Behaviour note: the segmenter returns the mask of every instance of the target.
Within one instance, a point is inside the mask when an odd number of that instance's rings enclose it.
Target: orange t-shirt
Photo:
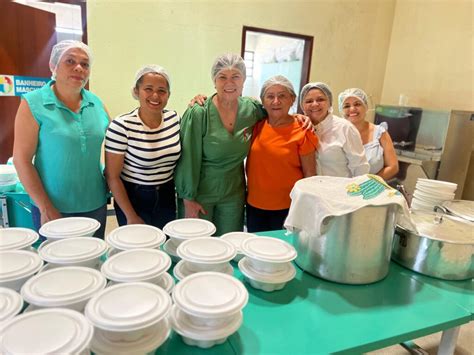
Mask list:
[[[305,155],[317,150],[318,140],[315,134],[302,128],[298,122],[293,122],[287,125],[278,127],[272,127],[267,120],[262,120],[255,125],[253,133],[253,139],[246,165],[248,195],[247,202],[254,207],[267,210],[278,210],[290,208],[291,200],[289,195],[296,181],[304,177],[300,159],[300,155]]]

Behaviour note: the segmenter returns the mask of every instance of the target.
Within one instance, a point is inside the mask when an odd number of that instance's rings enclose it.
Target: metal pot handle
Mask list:
[[[437,224],[439,224],[443,222],[443,219],[444,215],[448,214],[448,212],[446,208],[442,206],[438,205],[433,206],[433,210],[436,214],[434,219],[434,223]]]

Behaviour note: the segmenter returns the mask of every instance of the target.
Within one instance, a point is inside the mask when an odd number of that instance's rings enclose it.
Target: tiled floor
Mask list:
[[[462,326],[459,336],[456,349],[454,355],[474,355],[474,322],[471,322]],[[416,344],[425,350],[428,354],[432,355],[437,354],[438,347],[442,333],[441,332],[413,340]],[[399,345],[396,345],[368,353],[371,355],[404,355],[411,353]],[[106,235],[118,226],[116,220],[115,216],[109,216],[107,220]]]

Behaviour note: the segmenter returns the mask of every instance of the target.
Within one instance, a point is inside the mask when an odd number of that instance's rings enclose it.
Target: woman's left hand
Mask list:
[[[309,117],[301,114],[294,114],[293,117],[301,124],[302,128],[303,128],[310,131],[314,133],[314,127]]]

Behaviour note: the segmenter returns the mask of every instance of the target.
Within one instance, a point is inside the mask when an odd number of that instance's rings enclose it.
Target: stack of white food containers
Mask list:
[[[444,202],[453,200],[455,196],[455,192],[457,188],[457,184],[443,181],[418,178],[411,203],[412,210],[433,211],[435,206],[440,205]]]
[[[18,180],[17,173],[15,167],[12,165],[7,165],[1,164],[0,167],[0,193],[5,192],[10,192],[15,191]]]
[[[91,349],[96,354],[119,354],[138,353],[145,354],[153,351],[161,345],[168,337],[170,333],[170,328],[167,318],[172,303],[169,294],[160,287],[150,283],[138,282],[136,283],[126,283],[118,284],[108,287],[92,298],[86,306],[85,315],[95,327],[94,336],[91,342]]]
[[[232,244],[220,238],[208,237],[201,237],[183,241],[177,249],[177,254],[182,260],[178,262],[174,269],[174,274],[177,279],[181,280],[190,275],[198,272],[209,271],[221,272],[229,275],[233,275],[233,269],[230,262],[237,254],[236,250]]]
[[[53,308],[24,313],[11,319],[2,325],[2,330],[0,333],[0,354],[67,354],[90,355],[89,344],[93,334],[93,327],[81,313],[67,309],[59,308]]]
[[[257,235],[251,233],[243,232],[231,232],[221,235],[221,239],[225,240],[233,244],[237,252],[237,254],[234,258],[233,260],[237,262],[244,257],[244,253],[243,255],[241,248],[241,245],[243,241],[249,238],[256,237]]]
[[[40,270],[43,265],[43,261],[38,254],[30,251],[20,250],[9,250],[5,251],[0,251],[0,287],[4,287],[19,291],[26,281]]]
[[[22,310],[23,306],[23,300],[19,293],[13,290],[8,288],[0,287],[0,329],[3,323],[12,318],[16,315]]]
[[[0,251],[11,250],[24,250],[35,251],[31,246],[39,239],[39,235],[34,231],[30,229],[24,228],[19,228],[16,227],[12,228],[6,228],[0,229]]]
[[[163,250],[171,257],[174,262],[178,262],[179,258],[177,251],[178,246],[183,242],[187,240],[202,237],[210,237],[215,233],[216,229],[213,223],[203,219],[186,218],[182,219],[177,219],[166,224],[163,229],[164,233],[171,238],[163,245]]]
[[[29,311],[42,308],[50,308],[55,307],[68,308],[82,313],[86,304],[92,297],[106,287],[106,279],[99,271],[85,267],[62,267],[46,271],[36,275],[31,278],[25,283],[21,289],[21,294],[24,300],[31,304],[28,308]]]
[[[285,286],[285,284],[294,278],[296,274],[295,266],[290,262],[296,258],[297,253],[293,246],[282,240],[269,237],[255,237],[243,241],[241,247],[245,257],[239,261],[238,266],[248,283],[254,288],[269,292],[281,289]]]
[[[172,295],[175,303],[171,312],[170,318],[173,329],[182,336],[183,340],[186,344],[206,348],[223,343],[232,334],[238,330],[243,320],[242,309],[248,302],[248,292],[241,282],[233,277],[222,273],[212,272],[200,272],[187,277],[180,282],[175,288]]]
[[[100,223],[95,219],[84,217],[67,217],[50,221],[44,224],[39,230],[39,234],[45,237],[50,241],[53,241],[61,239],[79,237],[92,237],[96,231],[100,228]]]
[[[102,239],[91,237],[78,237],[59,240],[53,242],[43,243],[40,247],[38,251],[41,258],[48,263],[48,269],[63,266],[82,266],[96,269],[100,269],[100,258],[107,252],[107,244]]]
[[[133,224],[119,227],[113,230],[110,234],[106,236],[106,241],[112,248],[109,252],[109,257],[122,251],[143,248],[159,249],[161,245],[165,242],[166,238],[165,234],[160,229],[153,226],[142,224]]]
[[[158,285],[170,293],[174,286],[174,279],[166,271],[171,267],[171,259],[165,252],[155,249],[134,249],[121,252],[112,256],[105,261],[101,268],[102,273],[113,283],[138,282],[149,282]]]

